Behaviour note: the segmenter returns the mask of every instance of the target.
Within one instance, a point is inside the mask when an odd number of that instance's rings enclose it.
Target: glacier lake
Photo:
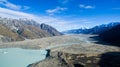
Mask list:
[[[34,63],[41,60],[45,59],[47,51],[45,50],[36,50],[28,49],[14,48],[3,48],[5,49],[0,49],[0,67],[26,67],[30,64]]]

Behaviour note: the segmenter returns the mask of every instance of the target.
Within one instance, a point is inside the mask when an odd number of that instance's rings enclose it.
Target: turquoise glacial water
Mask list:
[[[45,54],[46,56],[47,51],[43,50],[32,50],[28,49],[14,48],[6,48],[4,49],[0,49],[0,67],[26,67],[30,64],[34,63],[41,60],[45,59]]]

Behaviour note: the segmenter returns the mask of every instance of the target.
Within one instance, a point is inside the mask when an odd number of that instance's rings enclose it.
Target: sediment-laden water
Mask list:
[[[47,51],[45,50],[33,50],[27,49],[13,48],[3,48],[5,49],[0,49],[0,67],[26,67],[30,64],[34,63],[41,60],[45,59]]]

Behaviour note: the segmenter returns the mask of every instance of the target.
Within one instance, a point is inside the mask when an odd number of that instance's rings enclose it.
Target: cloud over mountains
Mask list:
[[[8,1],[9,0],[0,0],[0,5],[4,6],[4,7],[16,10],[21,10],[21,9],[25,10],[31,8],[27,6],[25,6],[17,5]]]
[[[57,6],[59,7],[57,7],[54,9],[49,9],[45,11],[50,15],[54,15],[56,13],[61,13],[63,11],[67,10],[67,8],[61,7]]]
[[[80,4],[79,6],[80,8],[89,9],[94,9],[95,7],[96,6],[88,5]]]
[[[54,27],[58,30],[61,31],[69,29],[71,29],[71,27],[74,28],[76,28],[80,25],[78,24],[72,24],[75,22],[66,20],[60,18],[48,16],[37,16],[35,15],[22,12],[12,10],[4,8],[0,8],[0,17],[14,18],[17,19],[22,18],[32,19],[38,22],[39,23],[45,23],[50,25]],[[28,17],[29,17],[30,18],[28,18]]]

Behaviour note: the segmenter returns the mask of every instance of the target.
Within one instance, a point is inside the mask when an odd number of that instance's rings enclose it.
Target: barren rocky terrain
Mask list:
[[[103,65],[108,65],[112,62],[113,64],[114,65],[110,67],[119,67],[120,65],[119,66],[120,58],[119,60],[120,52],[120,47],[114,46],[112,46],[106,43],[98,42],[100,41],[93,39],[98,35],[86,35],[80,34],[78,35],[69,35],[57,36],[44,38],[38,39],[29,40],[14,42],[5,43],[1,43],[0,46],[1,48],[12,47],[18,47],[26,49],[50,49],[50,56],[45,59],[45,60],[29,65],[29,67],[106,67],[104,66],[100,66]],[[107,63],[105,59],[110,59],[112,56],[113,60],[113,61]],[[106,64],[101,64],[100,62],[104,63]],[[105,61],[102,60],[103,57]],[[117,63],[113,63],[114,62],[119,62]],[[118,60],[115,59],[117,58]]]
[[[49,37],[37,39],[30,39],[22,41],[13,42],[1,43],[0,46],[1,48],[8,47],[16,47],[27,48],[31,49],[30,48],[34,49],[38,48],[39,49],[51,49],[53,51],[57,51],[55,50],[59,51],[63,50],[62,51],[66,50],[64,51],[70,50],[67,52],[70,52],[77,53],[77,49],[79,54],[80,52],[81,54],[82,50],[85,52],[94,52],[92,51],[97,52],[104,52],[116,50],[117,51],[119,47],[114,46],[110,46],[110,45],[106,43],[102,44],[104,43],[99,43],[99,41],[93,39],[92,37],[98,36],[96,35],[89,35],[79,34],[77,35],[67,35],[59,36]],[[75,52],[74,51],[75,48]]]

